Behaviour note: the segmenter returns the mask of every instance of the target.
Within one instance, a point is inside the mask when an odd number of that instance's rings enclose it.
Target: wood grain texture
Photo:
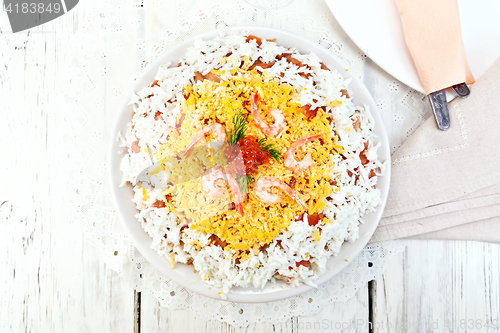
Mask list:
[[[147,293],[141,293],[141,332],[193,332],[200,333],[205,332],[209,333],[216,332],[244,332],[249,333],[272,332],[336,332],[343,328],[351,332],[366,332],[366,327],[359,323],[368,323],[368,289],[366,285],[351,299],[344,303],[333,303],[323,309],[316,315],[304,317],[295,317],[283,323],[260,323],[252,324],[245,328],[237,327],[213,320],[207,321],[196,318],[189,310],[176,310],[172,311],[160,306],[156,298]]]
[[[61,147],[60,127],[65,112],[58,107],[58,76],[63,60],[68,57],[64,43],[71,34],[79,29],[84,12],[76,9],[67,15],[28,33],[11,34],[4,30],[5,24],[0,24],[0,323],[0,333],[21,332],[143,332],[443,332],[500,332],[500,245],[474,242],[409,241],[406,251],[389,263],[384,274],[377,278],[370,291],[366,285],[349,302],[331,304],[315,316],[294,318],[281,324],[261,323],[240,328],[215,321],[198,320],[187,310],[169,310],[160,306],[154,297],[144,292],[140,296],[100,260],[98,251],[84,240],[81,224],[77,221],[70,193],[62,176],[68,165],[53,163],[61,154],[67,154]],[[368,323],[368,318],[373,318],[373,330]],[[392,108],[397,106],[396,101],[389,101]]]
[[[32,31],[13,34],[0,32],[0,149],[2,156],[0,167],[0,329],[2,333],[21,332],[133,332],[134,291],[113,272],[106,268],[95,248],[85,242],[80,222],[75,220],[75,208],[70,201],[64,176],[66,165],[53,162],[68,153],[61,150],[60,128],[64,110],[58,107],[58,72],[66,55],[64,44],[80,17],[69,15]]]
[[[375,281],[376,285],[373,291],[373,312],[374,332],[387,332],[388,325],[391,332],[499,332],[500,318],[500,246],[496,244],[473,242],[449,241],[409,241],[406,251],[389,264],[384,274]]]

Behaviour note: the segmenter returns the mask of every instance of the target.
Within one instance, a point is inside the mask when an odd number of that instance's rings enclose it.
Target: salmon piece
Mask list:
[[[369,161],[366,156],[366,151],[368,148],[368,142],[365,142],[364,144],[364,148],[362,152],[360,154],[360,158],[363,165],[366,165]]]
[[[199,72],[197,71],[195,72],[194,81],[196,81],[194,82],[207,80],[212,81],[219,83],[221,80],[220,76],[210,72],[205,75],[203,75]]]
[[[311,120],[312,119],[316,116],[319,109],[322,109],[325,113],[326,111],[326,107],[322,106],[323,107],[318,107],[314,109],[311,109],[311,105],[309,104],[308,104],[301,107],[301,111],[307,119],[307,120]]]
[[[277,278],[281,278],[285,283],[289,284],[293,279],[293,278],[287,276],[283,276],[277,272],[273,275],[277,277]]]
[[[203,81],[204,79],[204,77],[200,72],[196,71],[195,73],[194,80],[195,82],[199,81]]]
[[[217,75],[211,72],[210,72],[208,73],[203,77],[207,80],[212,81],[213,81],[217,83],[219,83],[221,80],[220,76]]]
[[[258,66],[264,69],[266,69],[272,67],[275,63],[274,61],[269,63],[263,62],[259,59],[252,64],[249,68],[248,70],[252,70],[256,67]]]
[[[163,119],[162,114],[160,111],[157,111],[155,114],[155,120]]]
[[[229,244],[227,242],[219,238],[217,235],[213,234],[209,237],[209,240],[210,244],[211,244],[224,248]]]
[[[320,222],[325,216],[323,213],[317,213],[309,215],[308,216],[308,223],[310,226],[314,226]]]
[[[246,35],[246,40],[247,44],[250,40],[255,40],[259,48],[262,44],[262,39],[256,36],[252,35],[248,35],[247,37]]]
[[[138,144],[139,141],[137,140],[133,142],[131,146],[131,151],[134,153],[138,153],[140,152],[140,148]]]
[[[151,207],[158,208],[162,208],[166,207],[165,202],[163,201],[158,200],[154,202],[151,206]]]
[[[287,59],[290,55],[291,57],[291,53],[283,53],[281,54],[276,56],[276,59],[279,60],[283,59],[283,58]]]
[[[304,260],[296,262],[296,266],[299,267],[299,266],[303,266],[309,269],[311,268],[311,266],[310,261],[306,260]]]
[[[359,116],[356,116],[356,120],[353,125],[354,130],[358,131],[357,130],[360,128],[360,120]]]

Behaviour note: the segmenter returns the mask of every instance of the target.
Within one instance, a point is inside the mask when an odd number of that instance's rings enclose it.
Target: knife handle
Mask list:
[[[430,94],[428,96],[436,121],[439,129],[444,130],[448,130],[450,127],[450,119],[448,107],[446,97],[445,90],[444,89],[437,91]]]
[[[466,83],[462,83],[452,86],[452,89],[456,92],[459,97],[463,98],[467,97],[470,93],[470,91]]]

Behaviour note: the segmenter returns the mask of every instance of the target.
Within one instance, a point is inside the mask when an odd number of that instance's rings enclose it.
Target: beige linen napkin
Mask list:
[[[470,84],[475,81],[469,67],[462,38],[457,0],[395,0],[401,19],[406,43],[411,54],[426,94],[434,92],[464,82]]]
[[[470,96],[465,99],[456,99],[449,103],[450,114],[452,127],[447,131],[437,131],[433,117],[427,119],[417,130],[398,150],[392,157],[393,164],[389,197],[383,218],[370,242],[375,242],[399,238],[410,237],[429,239],[449,239],[480,240],[500,243],[500,58],[472,87]]]

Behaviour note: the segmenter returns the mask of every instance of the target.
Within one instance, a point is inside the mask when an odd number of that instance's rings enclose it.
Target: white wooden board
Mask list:
[[[171,311],[160,307],[153,296],[142,293],[139,304],[136,292],[100,260],[96,249],[85,241],[60,175],[69,166],[52,163],[59,154],[67,154],[60,147],[59,126],[62,115],[57,107],[57,74],[65,57],[63,43],[74,30],[80,28],[83,12],[76,12],[28,33],[10,34],[0,25],[0,314],[0,332],[121,332],[339,332],[370,332],[369,318],[373,318],[373,332],[500,332],[500,245],[474,242],[410,241],[406,250],[389,264],[385,273],[369,286],[363,288],[350,301],[330,305],[315,316],[294,318],[281,324],[264,323],[251,325],[247,328],[237,328],[215,321],[205,321],[184,310]],[[140,322],[136,323],[136,313],[140,313]]]

